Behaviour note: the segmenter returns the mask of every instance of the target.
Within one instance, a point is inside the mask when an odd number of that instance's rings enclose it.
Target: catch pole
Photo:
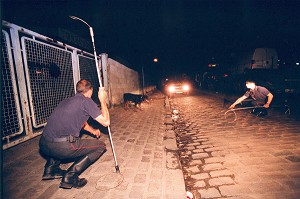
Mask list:
[[[88,23],[81,19],[75,16],[69,16],[71,19],[78,20],[86,24],[89,28],[91,38],[93,46],[94,55],[95,61],[98,77],[100,88],[104,87],[102,85],[101,77],[100,72],[100,71],[97,58],[96,47],[95,49],[94,34],[93,29]],[[118,165],[116,156],[112,139],[110,128],[110,126],[108,126],[108,131],[111,145],[114,158],[115,164],[115,168],[117,173],[119,173],[120,172],[119,167]]]

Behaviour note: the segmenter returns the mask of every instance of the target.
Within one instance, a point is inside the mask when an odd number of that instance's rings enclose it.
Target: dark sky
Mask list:
[[[63,28],[88,39],[90,38],[88,29],[83,23],[69,19],[68,15],[74,15],[85,20],[94,28],[97,53],[106,52],[112,58],[118,60],[124,64],[139,70],[143,66],[146,70],[179,72],[198,71],[214,60],[224,66],[232,64],[240,53],[249,51],[259,47],[267,47],[276,48],[280,58],[290,62],[300,61],[300,1],[296,0],[285,1],[281,0],[263,0],[259,1],[251,0],[142,0],[81,0],[3,0],[2,5],[2,18],[8,21],[29,29],[40,28]],[[153,63],[153,57],[159,58],[159,63]]]

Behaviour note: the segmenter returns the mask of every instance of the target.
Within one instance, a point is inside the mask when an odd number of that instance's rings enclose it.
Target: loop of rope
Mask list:
[[[238,119],[237,115],[235,111],[241,110],[252,109],[259,108],[263,108],[263,106],[254,106],[252,107],[245,107],[241,108],[231,109],[227,110],[224,114],[225,115],[225,119],[227,119],[227,113],[232,112],[233,112],[235,117],[233,121],[227,123],[232,123],[236,121]]]
[[[116,188],[122,184],[124,180],[124,175],[119,172],[114,174],[117,174],[122,177],[121,178],[120,180],[116,179],[117,180],[120,182],[116,183],[118,184],[112,187],[100,188],[99,189],[97,185],[99,184],[97,183],[96,182],[95,188],[98,190],[102,191],[106,191],[111,189],[115,189]],[[103,178],[108,175],[111,175],[111,173],[108,173],[100,177],[100,179]]]
[[[232,123],[236,121],[237,119],[237,115],[234,110],[227,110],[225,113],[225,119],[227,119],[227,113],[229,112],[233,112],[235,117],[233,121],[227,123]]]

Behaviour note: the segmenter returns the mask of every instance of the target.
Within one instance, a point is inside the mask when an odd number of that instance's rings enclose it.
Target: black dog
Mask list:
[[[123,97],[124,99],[124,108],[126,109],[128,108],[130,103],[134,103],[134,104],[138,109],[142,110],[141,103],[142,105],[142,102],[148,99],[148,96],[146,95],[140,95],[128,93],[124,93]]]

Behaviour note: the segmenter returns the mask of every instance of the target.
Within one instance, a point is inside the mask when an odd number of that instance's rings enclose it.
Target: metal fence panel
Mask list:
[[[9,36],[7,32],[2,29],[2,39],[1,43],[2,47],[2,57],[1,61],[2,69],[2,139],[8,138],[13,136],[17,134],[21,134],[23,131],[23,127],[20,108],[18,95],[16,83],[14,65],[13,65],[11,49]]]
[[[39,34],[11,23],[2,21],[3,28],[2,33],[2,80],[2,123],[3,129],[2,133],[3,145],[3,150],[42,134],[42,127],[46,124],[48,118],[56,106],[63,100],[75,94],[75,85],[80,78],[88,79],[92,82],[94,89],[93,99],[99,102],[97,94],[99,85],[97,70],[93,54],[89,53]],[[100,56],[96,58],[100,61]]]
[[[100,86],[99,83],[97,71],[96,67],[95,60],[94,58],[81,55],[78,55],[79,61],[80,75],[80,79],[87,79],[92,82],[93,88],[93,92],[92,99],[98,104],[100,104],[98,97],[98,91]]]
[[[22,43],[22,48],[24,51],[23,56],[25,67],[29,95],[32,118],[34,127],[37,128],[45,125],[48,118],[56,106],[64,99],[72,96],[75,94],[74,87],[74,81],[72,65],[72,53],[64,49],[53,46],[52,45],[23,36],[21,39]]]

